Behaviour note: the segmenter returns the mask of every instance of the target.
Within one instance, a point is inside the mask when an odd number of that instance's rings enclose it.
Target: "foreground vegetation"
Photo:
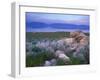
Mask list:
[[[85,54],[89,54],[89,45],[88,45],[85,47],[79,50],[81,51],[78,53],[83,54],[79,56],[81,57],[74,57],[73,54],[75,51],[76,50],[70,50],[70,44],[61,44],[57,42],[60,40],[60,39],[68,37],[68,38],[70,37],[69,34],[71,33],[67,32],[34,32],[36,33],[27,32],[26,35],[26,67],[44,66],[53,66],[68,65],[74,65],[85,64],[89,64],[89,55],[82,55]],[[66,57],[67,55],[70,59],[70,62],[68,59],[68,62],[66,62],[60,58],[59,59],[56,55],[55,57],[55,53],[59,50],[59,51],[63,51]],[[85,34],[89,36],[89,34],[87,33]]]

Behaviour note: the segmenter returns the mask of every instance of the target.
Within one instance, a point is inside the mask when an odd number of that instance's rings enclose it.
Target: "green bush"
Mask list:
[[[57,59],[57,65],[65,65],[64,61],[60,59]]]
[[[30,67],[39,66],[43,66],[46,60],[50,60],[54,58],[54,57],[53,53],[51,53],[44,51],[46,52],[38,52],[38,53],[34,55],[35,54],[29,55],[27,55],[26,58],[26,67]]]

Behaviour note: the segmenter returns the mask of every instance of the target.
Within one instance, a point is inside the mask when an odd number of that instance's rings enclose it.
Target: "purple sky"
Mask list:
[[[41,29],[39,28],[43,29],[44,27],[40,26],[39,22],[41,23],[48,24],[48,25],[51,24],[59,23],[64,24],[80,25],[85,25],[87,27],[88,26],[89,28],[89,16],[87,15],[82,15],[76,14],[78,15],[74,14],[58,14],[44,13],[38,13],[30,12],[26,12],[26,27],[27,31],[31,30],[32,31],[37,31]],[[51,31],[49,29],[53,29],[54,31],[54,29],[57,30],[57,26],[56,29],[52,27],[49,26],[49,28],[48,26],[44,28],[46,29],[43,30],[47,30],[48,29],[48,31]],[[66,31],[68,27],[69,30],[70,25],[69,27],[66,25]],[[37,23],[37,24],[34,24],[34,22],[38,22]],[[37,26],[37,28],[34,26],[38,25],[39,25],[39,26]],[[87,29],[89,29],[88,27]],[[31,24],[33,25],[30,25]]]

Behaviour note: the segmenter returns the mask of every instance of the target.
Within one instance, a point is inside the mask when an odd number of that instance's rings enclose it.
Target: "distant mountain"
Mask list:
[[[78,30],[89,30],[89,26],[87,25],[75,25],[74,23],[72,24],[62,23],[58,23],[48,24],[40,22],[29,22],[31,23],[26,23],[26,28],[29,29],[27,28],[32,29],[44,29],[49,30],[50,29],[57,30],[55,29],[59,30],[57,29],[61,30],[59,29],[71,30],[75,30],[73,29]]]
[[[47,24],[40,22],[27,22],[26,25],[27,28],[44,28],[48,26]]]
[[[53,28],[62,29],[78,29],[85,30],[89,30],[89,26],[87,25],[77,25],[73,24],[61,23],[56,23],[49,25]]]

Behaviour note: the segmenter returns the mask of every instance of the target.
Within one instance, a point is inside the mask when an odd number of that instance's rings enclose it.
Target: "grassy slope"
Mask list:
[[[37,32],[31,33],[33,32],[27,32],[26,35],[26,40],[31,41],[29,40],[38,39],[45,39],[43,38],[52,39],[58,39],[66,37],[69,37],[69,32]]]
[[[45,39],[43,38],[52,39],[58,39],[66,37],[69,37],[70,32],[26,32],[26,40],[31,41],[29,40],[38,39]],[[87,33],[85,34],[89,36],[89,33]]]

